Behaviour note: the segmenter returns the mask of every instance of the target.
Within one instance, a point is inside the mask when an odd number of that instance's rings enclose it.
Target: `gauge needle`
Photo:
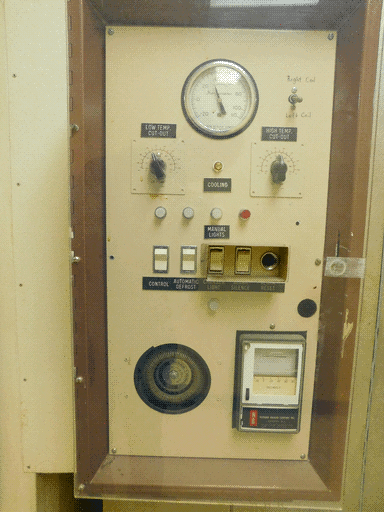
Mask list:
[[[226,111],[223,104],[222,99],[221,99],[217,89],[215,86],[216,97],[217,95],[217,100],[220,110],[220,115],[225,115],[226,113]]]

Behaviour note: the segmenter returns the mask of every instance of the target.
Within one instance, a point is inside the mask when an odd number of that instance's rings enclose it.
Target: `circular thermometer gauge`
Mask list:
[[[193,128],[204,135],[214,138],[228,138],[239,134],[249,126],[255,116],[258,106],[258,89],[252,76],[245,68],[234,62],[220,59],[205,62],[194,69],[186,79],[182,92],[182,106],[185,117]]]

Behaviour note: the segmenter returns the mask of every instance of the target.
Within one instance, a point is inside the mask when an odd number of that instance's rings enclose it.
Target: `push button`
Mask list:
[[[169,246],[153,246],[153,273],[168,273],[169,250]]]
[[[236,247],[235,266],[235,274],[251,274],[251,248]]]
[[[223,274],[224,270],[224,247],[209,247],[209,260],[208,269],[209,273],[219,274]]]

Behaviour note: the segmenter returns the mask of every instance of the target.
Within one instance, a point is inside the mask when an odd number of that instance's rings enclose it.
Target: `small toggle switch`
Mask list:
[[[153,273],[168,273],[169,250],[169,246],[153,246]]]

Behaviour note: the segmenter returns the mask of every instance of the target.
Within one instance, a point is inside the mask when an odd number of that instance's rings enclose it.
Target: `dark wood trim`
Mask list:
[[[368,0],[365,11],[361,6],[341,29],[338,38],[333,126],[325,251],[323,256],[334,256],[336,244],[340,240],[340,256],[363,257],[369,176],[373,110],[378,42],[381,13],[381,2]],[[360,279],[339,279],[324,277],[323,282],[320,316],[318,371],[314,397],[314,411],[312,419],[311,442],[309,456],[316,470],[328,487],[340,497],[342,484],[342,471],[346,438],[351,385],[358,319]],[[343,331],[346,315],[349,323],[353,322],[354,327],[347,340],[343,340]]]
[[[72,219],[74,231],[73,250],[82,260],[73,267],[73,302],[75,363],[77,375],[84,379],[76,385],[76,421],[77,465],[76,486],[85,485],[78,495],[91,497],[112,496],[147,499],[236,502],[281,501],[305,499],[328,501],[340,499],[354,349],[355,329],[344,348],[342,336],[346,310],[356,327],[360,281],[324,278],[322,297],[318,363],[309,461],[260,461],[112,456],[108,454],[108,407],[106,293],[105,264],[105,236],[104,61],[104,24],[93,5],[86,0],[69,0],[69,43],[71,123],[79,125],[79,131],[73,133],[71,144]],[[358,1],[339,20],[341,26],[338,39],[335,100],[325,256],[333,255],[339,231],[341,245],[348,256],[362,257],[365,222],[374,91],[381,2],[377,0]],[[121,10],[135,2],[119,3],[115,0],[109,6],[121,6]],[[150,23],[151,13],[147,12],[141,22]],[[279,28],[290,28],[288,18]],[[243,472],[244,465],[253,470],[248,474]],[[210,486],[206,484],[207,475],[211,477]],[[316,28],[308,23],[305,28]]]
[[[77,376],[83,378],[81,382],[76,383],[75,392],[76,405],[77,481],[81,483],[90,481],[108,453],[107,353],[106,292],[105,259],[105,220],[104,193],[105,189],[104,94],[105,85],[104,26],[88,3],[81,0],[70,0],[68,4],[69,20],[70,70],[73,79],[70,88],[71,122],[79,127],[79,131],[74,131],[71,140],[71,176],[72,224],[74,235],[72,247],[75,255],[81,258],[80,263],[73,265],[74,364]]]
[[[301,30],[305,29],[318,30],[336,30],[341,27],[360,6],[364,4],[364,0],[319,0],[318,5],[306,6],[260,6],[248,8],[211,8],[209,0],[190,0],[184,3],[177,0],[158,0],[154,3],[137,0],[110,0],[106,2],[102,0],[91,0],[95,6],[110,24],[123,25],[127,24],[150,25],[246,28]]]

